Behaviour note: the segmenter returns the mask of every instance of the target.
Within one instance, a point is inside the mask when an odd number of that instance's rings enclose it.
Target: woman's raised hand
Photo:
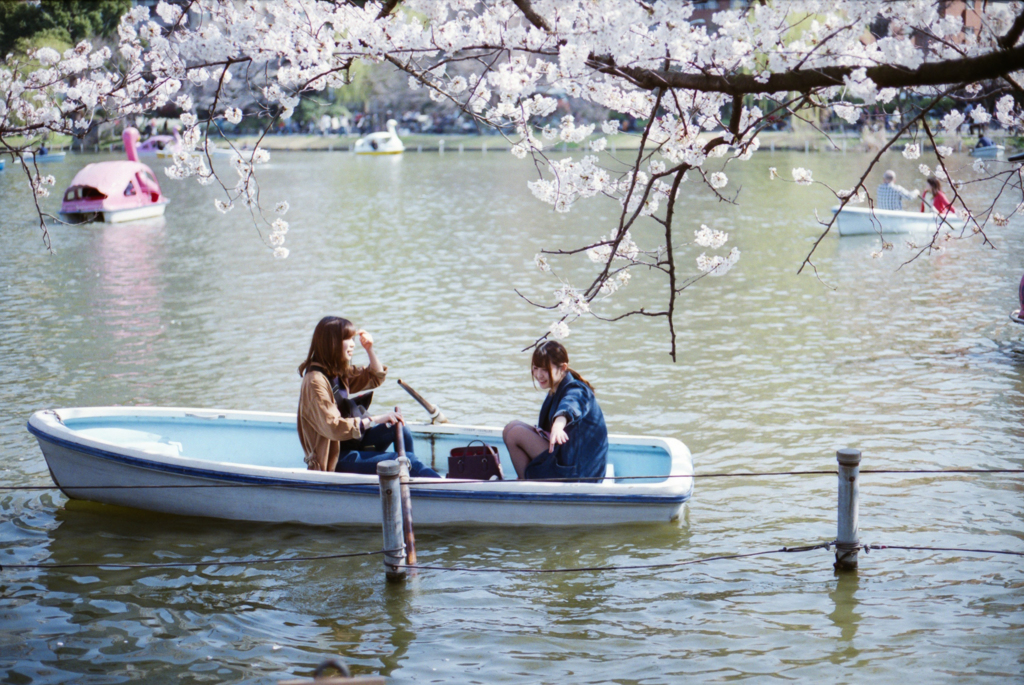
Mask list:
[[[368,351],[372,349],[373,343],[373,336],[365,330],[361,329],[357,331],[357,335],[359,338],[360,344]]]

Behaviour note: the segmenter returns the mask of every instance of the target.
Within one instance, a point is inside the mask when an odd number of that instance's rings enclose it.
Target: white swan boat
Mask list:
[[[839,206],[833,207],[831,211],[838,216],[836,224],[840,236],[876,234],[902,234],[935,231],[939,222],[939,216],[933,212],[924,212],[874,209],[847,206],[840,210]]]
[[[404,145],[398,136],[396,130],[397,122],[391,118],[387,123],[387,131],[373,133],[357,140],[354,146],[355,154],[372,155],[399,154],[405,151]]]
[[[171,514],[262,522],[294,522],[318,525],[381,525],[381,509],[377,476],[305,470],[294,414],[151,407],[110,407],[45,410],[31,415],[27,428],[37,439],[55,484],[69,497]],[[480,481],[416,478],[410,484],[415,525],[591,525],[667,521],[678,518],[693,489],[691,453],[682,442],[671,438],[611,435],[608,476],[599,482],[573,482],[504,480]],[[514,474],[499,428],[444,425],[411,425],[417,458],[443,472],[451,449],[479,439],[498,447],[505,472]]]
[[[1003,145],[991,145],[989,146],[972,148],[971,152],[971,156],[984,159],[1002,159],[1004,154],[1005,148]]]

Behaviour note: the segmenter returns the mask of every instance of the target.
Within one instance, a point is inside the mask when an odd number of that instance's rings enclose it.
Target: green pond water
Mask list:
[[[548,574],[423,571],[402,585],[386,585],[379,557],[238,566],[219,562],[255,557],[276,559],[379,550],[380,529],[317,529],[171,517],[68,500],[56,490],[0,490],[0,681],[7,683],[270,683],[311,672],[325,657],[340,656],[358,674],[380,674],[395,683],[547,683],[804,682],[1001,683],[1024,680],[1024,573],[1020,556],[895,550],[862,554],[860,572],[836,577],[826,550],[717,561],[671,569]],[[164,222],[50,228],[56,255],[44,250],[21,169],[10,164],[0,177],[0,466],[4,486],[51,485],[46,465],[24,422],[36,409],[120,404],[295,411],[301,362],[317,319],[328,313],[346,316],[373,333],[390,378],[374,399],[378,407],[400,404],[411,418],[427,418],[394,381],[405,379],[460,423],[499,426],[514,418],[534,421],[543,396],[531,385],[527,347],[555,318],[516,294],[549,304],[560,282],[532,266],[541,247],[575,248],[610,231],[619,206],[608,199],[560,216],[531,196],[532,164],[498,153],[407,154],[399,158],[277,152],[261,177],[265,204],[289,200],[288,260],[273,260],[241,207],[224,216],[213,207],[217,187],[169,181],[152,161],[171,203]],[[703,280],[680,296],[677,362],[672,362],[663,319],[580,320],[567,341],[573,363],[595,386],[611,431],[677,437],[691,448],[697,473],[834,470],[836,448],[859,447],[865,469],[1016,468],[1024,467],[1024,328],[1009,321],[1024,266],[1023,224],[989,228],[990,247],[973,237],[901,267],[913,251],[901,237],[882,258],[871,258],[879,239],[825,237],[813,259],[817,272],[796,273],[832,203],[824,190],[768,181],[768,168],[806,167],[835,187],[851,187],[866,156],[758,152],[752,161],[726,168],[738,205],[719,202],[690,180],[677,208],[679,244],[703,224],[726,231],[743,256],[730,275]],[[421,563],[437,566],[531,568],[656,564],[823,542],[835,538],[835,476],[701,479],[679,522],[603,529],[422,529],[416,534]],[[1024,481],[1020,474],[961,475],[893,474],[861,476],[861,538],[872,544],[1024,551]],[[664,304],[665,282],[638,272],[627,287],[595,309],[605,317]],[[149,563],[201,560],[183,568],[18,570],[14,563]],[[65,163],[45,167],[58,181],[44,208],[56,212],[59,193],[82,165],[114,155],[69,155]],[[558,276],[580,286],[596,268],[584,259],[550,259]],[[895,154],[882,160],[908,185],[922,185],[914,163]],[[681,245],[678,259],[692,275],[701,247]],[[637,232],[640,245],[654,246],[658,233],[652,226]]]

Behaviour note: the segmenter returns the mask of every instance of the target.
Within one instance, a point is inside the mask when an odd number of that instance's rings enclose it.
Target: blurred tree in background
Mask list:
[[[132,0],[41,0],[35,3],[22,0],[0,0],[0,55],[4,62],[9,54],[43,46],[67,48],[86,38],[108,37],[116,34],[120,17],[132,7]]]

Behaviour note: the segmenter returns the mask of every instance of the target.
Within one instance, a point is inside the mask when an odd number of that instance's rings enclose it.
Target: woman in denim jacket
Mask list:
[[[568,354],[564,346],[554,341],[546,341],[535,348],[532,360],[532,374],[536,384],[549,391],[541,409],[537,427],[518,421],[511,422],[504,429],[503,438],[518,476],[522,479],[599,479],[605,476],[608,447],[608,435],[603,414],[596,400],[592,386],[568,365]]]

